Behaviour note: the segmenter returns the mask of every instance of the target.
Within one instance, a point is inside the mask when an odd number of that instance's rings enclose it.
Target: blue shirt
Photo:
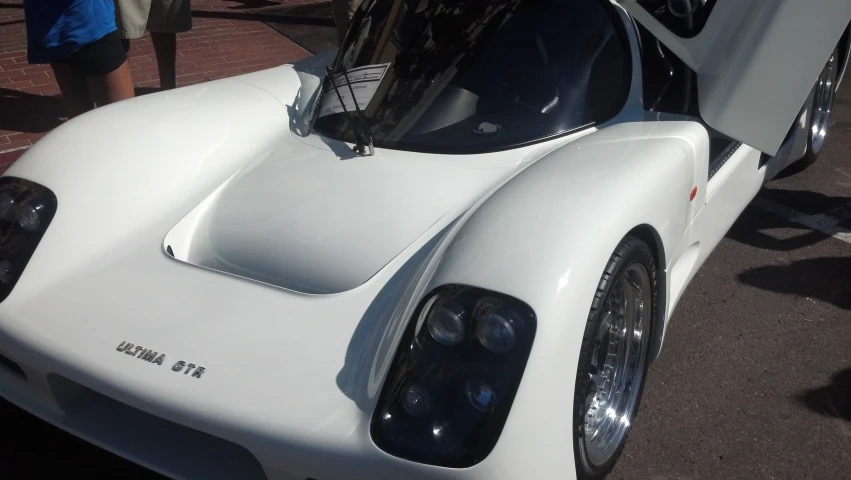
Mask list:
[[[65,60],[86,45],[95,41],[116,30],[116,22],[114,0],[25,0],[24,5],[28,47],[28,62],[33,63],[48,63]]]

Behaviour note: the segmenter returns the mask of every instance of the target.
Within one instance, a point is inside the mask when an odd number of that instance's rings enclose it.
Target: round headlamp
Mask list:
[[[489,350],[495,353],[504,353],[512,349],[516,342],[516,337],[515,330],[511,322],[507,316],[499,312],[497,312],[479,321],[476,331],[476,335],[482,345]]]
[[[413,416],[419,416],[427,412],[430,406],[430,401],[428,393],[424,388],[418,385],[411,385],[405,389],[402,399],[402,405],[406,412]]]
[[[0,191],[0,219],[8,222],[12,222],[16,219],[15,200],[12,194],[6,191]]]
[[[466,384],[466,395],[471,405],[481,412],[489,413],[492,409],[496,400],[496,394],[490,386],[481,381],[468,381]]]
[[[34,232],[34,231],[38,230],[41,224],[41,214],[45,207],[41,202],[27,202],[20,207],[17,212],[17,220],[21,227],[28,231]]]
[[[47,187],[25,179],[5,175],[0,177],[0,302],[4,301],[15,287],[42,238],[54,218],[58,205],[56,195]]]
[[[453,346],[459,344],[464,339],[466,329],[464,323],[464,308],[456,302],[448,302],[431,312],[427,321],[427,327],[433,339],[439,343],[448,346]]]
[[[2,260],[0,263],[0,282],[5,284],[9,284],[14,278],[14,269],[10,261],[6,260]]]

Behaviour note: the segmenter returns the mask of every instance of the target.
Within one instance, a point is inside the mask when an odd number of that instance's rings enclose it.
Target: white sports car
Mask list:
[[[848,61],[851,3],[846,0],[366,0],[358,11],[341,48],[291,65],[120,102],[85,114],[48,134],[0,178],[0,395],[45,420],[124,457],[175,478],[213,480],[465,479],[602,478],[613,467],[624,445],[639,404],[648,364],[660,351],[667,321],[696,271],[765,182],[781,171],[813,162],[823,146],[837,86]]]

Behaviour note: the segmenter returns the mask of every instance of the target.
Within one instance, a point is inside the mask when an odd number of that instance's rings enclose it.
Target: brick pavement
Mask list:
[[[279,15],[287,16],[285,22],[299,29],[302,22],[306,25],[316,24],[316,18],[301,22],[290,14],[303,5],[324,3],[320,0],[192,0],[193,16],[193,30],[178,36],[177,82],[179,87],[268,68],[300,59],[310,55],[309,51],[267,25]],[[26,61],[26,36],[22,0],[0,0],[0,173],[30,146],[46,133],[66,119],[63,105],[50,67],[45,65],[29,65]],[[130,43],[131,68],[138,95],[159,85],[155,56],[150,39],[147,35]],[[330,24],[330,19],[320,19],[319,23]]]

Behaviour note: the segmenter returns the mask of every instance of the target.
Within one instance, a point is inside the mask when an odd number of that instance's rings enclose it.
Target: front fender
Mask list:
[[[33,257],[32,266],[41,260],[49,262],[52,278],[69,275],[83,267],[103,262],[109,248],[120,254],[122,245],[156,225],[174,225],[212,191],[247,164],[267,158],[283,137],[290,135],[286,108],[279,100],[259,88],[234,79],[225,79],[136,98],[101,107],[67,122],[44,137],[6,171],[4,175],[20,177],[45,185],[56,194],[58,201],[57,213],[43,240],[47,246],[55,236],[65,247],[60,249],[40,248]],[[281,67],[281,82],[286,81],[291,68]],[[298,77],[292,72],[293,83]]]
[[[708,140],[706,129],[694,122],[646,122],[615,125],[587,136],[550,153],[515,176],[491,196],[470,216],[448,247],[432,279],[432,285],[455,283],[474,285],[517,297],[532,306],[538,318],[537,336],[508,423],[492,455],[508,455],[529,438],[537,438],[542,458],[564,460],[558,471],[573,472],[572,441],[572,402],[575,373],[581,340],[595,290],[605,266],[618,242],[636,226],[647,225],[654,229],[663,244],[663,252],[674,252],[689,222],[699,209],[688,202],[695,179],[707,176]],[[554,471],[552,463],[541,462],[541,472],[515,472],[507,477],[546,477]]]
[[[246,81],[258,76],[274,77],[278,82],[290,86],[293,96],[299,85],[298,77],[291,67],[280,67],[257,73],[219,80],[138,97],[98,108],[69,121],[50,132],[10,167],[7,174],[49,184],[53,188],[62,189],[64,185],[80,186],[80,171],[93,180],[108,179],[110,183],[131,183],[138,188],[139,182],[154,182],[153,188],[163,188],[175,185],[185,186],[188,179],[197,180],[199,174],[224,167],[266,149],[283,133],[289,133],[287,109],[277,97]]]

